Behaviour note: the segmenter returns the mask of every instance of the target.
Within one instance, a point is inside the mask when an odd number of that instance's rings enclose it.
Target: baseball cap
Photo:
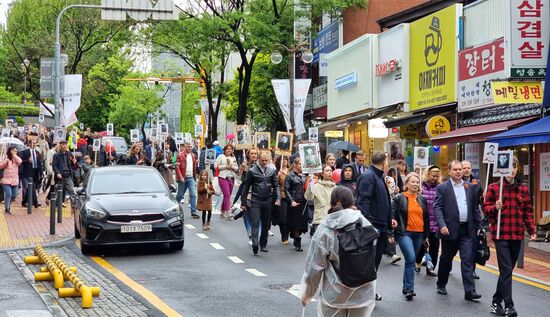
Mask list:
[[[213,144],[214,145],[219,145],[219,142],[218,141],[214,141]]]

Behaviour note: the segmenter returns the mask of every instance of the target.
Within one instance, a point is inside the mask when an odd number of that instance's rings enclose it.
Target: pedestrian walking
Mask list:
[[[31,179],[34,184],[32,194],[32,203],[35,208],[42,206],[38,201],[38,197],[37,190],[41,182],[42,174],[42,165],[40,161],[40,157],[39,152],[35,149],[36,145],[36,137],[29,135],[28,140],[28,147],[17,154],[22,160],[20,171],[21,172],[22,194],[23,192],[22,201],[22,206],[27,208],[28,200],[28,194],[29,182]]]
[[[498,316],[517,316],[512,297],[512,276],[520,251],[522,241],[524,237],[524,227],[526,228],[531,240],[537,239],[536,230],[533,217],[533,210],[530,195],[527,187],[521,183],[517,177],[519,162],[514,156],[513,163],[512,176],[504,178],[501,198],[500,195],[500,182],[496,182],[489,185],[484,202],[484,211],[489,220],[491,239],[495,245],[499,272],[499,276],[490,311]],[[499,211],[501,216],[500,223],[500,234],[497,233]]]
[[[199,175],[199,180],[197,186],[197,191],[198,195],[197,202],[197,209],[202,212],[202,230],[210,230],[210,225],[212,213],[212,196],[214,193],[214,188],[212,184],[211,180],[209,176],[208,170],[203,170]]]
[[[223,152],[220,156],[218,156],[215,162],[215,167],[218,171],[218,177],[219,185],[223,195],[223,200],[221,208],[221,217],[230,220],[234,215],[230,212],[231,206],[231,196],[233,189],[235,178],[238,171],[238,167],[237,162],[234,155],[234,149],[233,145],[229,144],[224,147]]]
[[[312,236],[322,220],[327,215],[330,208],[330,198],[333,190],[336,185],[332,179],[332,167],[328,165],[324,165],[320,179],[316,184],[314,181],[314,175],[310,174],[309,186],[308,186],[304,197],[309,201],[313,201],[314,207],[312,226]]]
[[[177,157],[176,166],[176,179],[178,186],[176,197],[176,200],[181,203],[188,188],[189,191],[191,218],[196,219],[201,218],[196,213],[196,199],[197,197],[195,176],[196,178],[196,159],[192,151],[192,147],[190,143],[185,143],[185,145],[180,148],[180,151]]]
[[[375,306],[375,298],[376,280],[357,287],[349,287],[343,284],[337,272],[340,268],[339,243],[337,236],[341,229],[353,223],[360,222],[363,227],[371,225],[367,219],[357,210],[353,209],[354,199],[350,189],[343,187],[337,187],[331,192],[330,205],[327,216],[323,218],[311,242],[306,260],[306,268],[301,283],[301,301],[304,306],[308,304],[320,287],[317,316],[321,317],[330,316],[365,317],[371,316]]]
[[[390,168],[387,164],[384,171],[386,175],[383,180],[385,180],[390,197],[392,200],[396,195],[400,193],[403,186],[398,186],[398,184],[401,179],[397,174],[397,168]],[[400,256],[396,254],[396,246],[395,242],[391,243],[388,242],[383,252],[384,255],[386,255],[391,264],[395,264],[401,260]]]
[[[433,267],[431,268],[426,267],[426,274],[429,276],[438,276],[434,269],[436,268],[439,255],[440,240],[438,234],[438,229],[434,206],[436,194],[436,186],[440,184],[440,180],[441,176],[440,167],[436,165],[430,165],[424,173],[422,185],[422,195],[426,200],[428,209],[429,219],[428,246],[427,248],[421,248],[420,252],[418,252],[416,260],[416,272],[419,273],[421,268],[422,260],[426,253],[427,252],[431,258]]]
[[[280,206],[275,206],[274,209],[279,209],[274,213],[278,216],[277,223],[278,224],[281,236],[281,243],[284,245],[288,245],[289,232],[288,225],[288,204],[285,191],[286,191],[285,186],[286,179],[290,171],[289,161],[288,157],[280,155],[275,158],[275,167],[277,170],[281,199],[281,203]]]
[[[231,210],[231,214],[234,214],[238,209],[235,205],[238,200],[241,199],[241,205],[247,203],[248,197],[242,197],[244,186],[244,181],[246,180],[246,176],[249,170],[257,163],[258,155],[258,149],[250,149],[247,153],[247,157],[245,161],[241,165],[238,173],[241,178],[241,184],[240,184],[234,199],[233,202],[233,206]],[[252,219],[250,213],[243,213],[242,215],[243,221],[248,238],[249,245],[252,245]]]
[[[371,155],[371,164],[367,171],[359,177],[357,184],[357,207],[361,212],[372,224],[379,232],[379,236],[376,245],[376,251],[375,264],[377,271],[380,264],[383,252],[388,242],[388,231],[391,226],[391,205],[389,193],[384,178],[384,171],[388,163],[387,155],[381,151],[374,151]],[[377,292],[375,300],[381,300],[382,298]]]
[[[71,203],[74,204],[74,199],[76,194],[74,188],[73,176],[74,176],[73,166],[76,162],[76,160],[68,150],[67,143],[66,139],[59,142],[59,150],[53,157],[52,167],[55,175],[56,183],[61,184],[63,188],[63,192],[71,199]]]
[[[341,186],[349,188],[352,192],[354,196],[354,199],[356,199],[356,179],[354,169],[352,165],[348,164],[343,166],[341,176],[340,182],[337,183],[338,186]]]
[[[0,158],[0,169],[4,171],[0,182],[2,186],[4,192],[5,206],[5,214],[11,214],[10,209],[11,203],[16,199],[17,195],[19,180],[19,167],[22,163],[22,159],[17,155],[17,148],[11,145],[7,150],[7,152],[2,151]]]
[[[452,160],[448,167],[450,179],[436,186],[436,196],[434,207],[439,230],[439,235],[441,239],[442,251],[439,262],[437,285],[437,293],[447,295],[446,287],[451,269],[454,256],[460,250],[461,264],[461,273],[466,300],[476,300],[482,297],[476,291],[473,275],[473,260],[472,243],[477,230],[481,228],[481,220],[479,210],[479,201],[477,185],[465,183],[462,178],[463,174],[462,163],[457,160]]]
[[[412,300],[415,294],[414,286],[415,268],[416,256],[420,250],[427,236],[429,229],[429,217],[426,199],[420,193],[420,176],[415,173],[409,173],[407,176],[403,193],[396,194],[392,201],[392,220],[393,236],[397,241],[402,252],[405,258],[405,264],[403,276],[403,285],[402,292],[408,301]]]
[[[163,151],[158,151],[156,155],[153,165],[154,168],[157,169],[162,176],[166,183],[170,186],[170,185],[174,185],[174,180],[172,170],[173,166],[170,160],[167,160]]]
[[[325,157],[325,164],[329,165],[333,172],[336,168],[336,156],[332,153],[327,153]]]
[[[305,197],[304,188],[307,179],[302,170],[302,163],[300,157],[296,155],[291,156],[292,168],[285,180],[285,196],[288,204],[287,217],[287,224],[290,237],[293,238],[293,244],[296,251],[301,252],[303,251],[301,244],[301,234],[308,232],[308,225],[307,202]]]
[[[93,167],[91,158],[89,155],[85,155],[84,158],[82,166],[82,177],[83,181],[85,181],[90,171]]]
[[[240,207],[250,213],[252,220],[252,251],[257,256],[259,247],[262,252],[268,252],[267,246],[268,238],[268,232],[270,224],[271,209],[275,200],[274,205],[280,206],[280,198],[279,185],[276,170],[268,166],[270,155],[268,152],[261,152],[258,163],[253,166],[248,172],[244,183],[244,187],[242,197],[248,197],[250,192],[250,201]],[[260,227],[261,222],[261,234],[258,242],[258,235]]]
[[[365,166],[365,154],[363,151],[359,151],[355,153],[355,160],[353,164],[352,162],[352,166],[354,170],[354,181],[357,181],[357,178],[364,173],[367,169]]]
[[[135,143],[131,148],[128,155],[126,159],[126,164],[129,165],[149,165],[149,162],[143,152],[142,147],[140,143]]]
[[[483,189],[479,183],[478,179],[476,179],[472,173],[471,163],[466,160],[461,161],[463,168],[463,177],[462,177],[464,181],[471,184],[478,185],[477,188],[478,189],[477,193],[481,207],[483,204]],[[473,279],[480,279],[479,275],[475,272],[476,266],[476,256],[479,243],[478,236],[479,235],[475,235],[473,239],[472,251],[474,255],[473,266]],[[481,217],[481,209],[480,212],[480,219]]]

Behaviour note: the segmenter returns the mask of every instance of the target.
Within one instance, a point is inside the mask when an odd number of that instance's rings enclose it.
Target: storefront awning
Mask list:
[[[343,119],[340,120],[327,122],[319,126],[319,132],[324,132],[330,130],[343,130],[347,125],[357,121],[366,121],[371,119],[378,118],[384,115],[397,109],[397,105],[395,105],[377,109],[370,109],[366,112]]]
[[[432,116],[436,115],[440,115],[445,116],[456,112],[456,103],[448,104],[417,111],[409,114],[408,116],[400,118],[385,121],[384,124],[387,128],[401,127],[399,126],[414,124],[428,121]]]
[[[550,117],[546,117],[531,123],[503,133],[497,134],[487,138],[487,141],[495,142],[499,143],[499,146],[512,146],[526,144],[531,144],[550,143]]]
[[[484,142],[489,137],[500,132],[506,131],[524,122],[535,119],[537,117],[530,117],[519,119],[499,122],[482,125],[472,126],[457,129],[441,135],[431,138],[432,145],[439,145],[457,143],[461,143]]]

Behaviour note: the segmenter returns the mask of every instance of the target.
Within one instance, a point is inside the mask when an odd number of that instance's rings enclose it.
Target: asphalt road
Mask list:
[[[271,229],[276,235],[270,238],[268,246],[269,252],[254,256],[248,244],[243,222],[223,220],[213,214],[212,230],[202,232],[200,220],[186,217],[186,225],[193,225],[195,229],[186,228],[184,251],[172,252],[166,247],[135,246],[130,248],[113,248],[100,250],[98,254],[116,268],[157,296],[160,300],[183,316],[301,316],[302,308],[299,299],[287,291],[300,282],[304,268],[306,253],[310,240],[309,236],[302,240],[305,252],[297,253],[291,245],[285,247],[279,242],[278,226]],[[477,291],[484,296],[479,303],[465,302],[457,261],[447,288],[450,295],[444,296],[435,293],[435,278],[420,274],[416,275],[416,296],[412,302],[406,302],[401,292],[403,262],[393,266],[383,259],[378,277],[378,291],[384,298],[378,303],[372,316],[490,316],[489,308],[497,279],[496,275],[480,269],[477,273],[482,277],[477,283]],[[550,292],[514,281],[514,298],[519,316],[550,316]],[[306,308],[306,316],[316,316],[316,302]],[[104,271],[108,278],[117,279]],[[142,297],[136,296],[138,300],[147,301]]]

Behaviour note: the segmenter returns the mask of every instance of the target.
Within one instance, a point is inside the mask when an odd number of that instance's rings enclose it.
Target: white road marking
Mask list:
[[[5,311],[8,317],[21,317],[26,316],[45,317],[50,317],[53,315],[47,310],[7,310]]]
[[[263,277],[267,276],[267,275],[255,269],[248,268],[250,269],[244,269],[248,272],[258,277]]]
[[[300,286],[300,284],[294,284],[292,287],[287,290],[287,292],[300,299],[301,299]],[[316,299],[312,299],[312,301],[316,301]]]
[[[202,233],[196,233],[197,236],[202,239],[209,239],[209,237]]]
[[[237,264],[240,264],[245,263],[245,262],[236,256],[228,256],[228,259]]]
[[[196,227],[190,224],[185,224],[185,227],[189,229],[196,229]]]
[[[221,250],[226,249],[218,243],[210,243],[211,246],[218,250]]]

